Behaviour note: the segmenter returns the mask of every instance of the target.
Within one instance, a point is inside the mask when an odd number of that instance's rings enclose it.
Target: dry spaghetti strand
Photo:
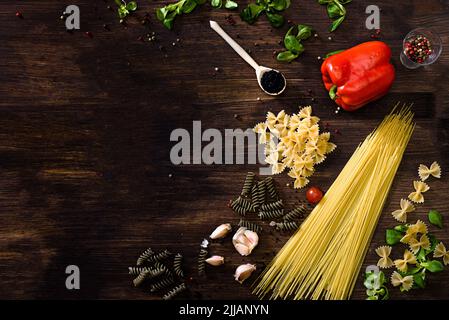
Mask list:
[[[387,196],[407,145],[414,130],[413,115],[408,107],[398,112],[394,109],[357,149],[323,198],[296,232],[284,246],[262,274],[254,291],[259,297],[303,299],[348,299],[352,292],[356,279]]]

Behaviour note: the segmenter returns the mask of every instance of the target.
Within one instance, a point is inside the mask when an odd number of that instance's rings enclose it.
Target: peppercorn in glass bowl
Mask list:
[[[440,56],[442,49],[442,43],[440,37],[436,33],[429,29],[422,28],[418,28],[409,32],[404,39],[403,46],[400,57],[401,63],[406,67],[410,69],[415,69],[419,67],[429,65],[435,62]]]

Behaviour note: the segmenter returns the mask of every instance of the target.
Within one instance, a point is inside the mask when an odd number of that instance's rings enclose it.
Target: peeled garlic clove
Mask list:
[[[248,278],[251,276],[252,272],[256,270],[256,266],[248,263],[248,264],[241,265],[236,269],[235,274],[234,276],[236,281],[237,281],[241,284]]]
[[[228,223],[226,224],[222,224],[219,226],[211,233],[210,238],[212,239],[216,239],[225,237],[232,229],[231,225]]]
[[[205,262],[213,266],[218,266],[224,264],[224,257],[216,255],[215,255],[205,260]]]
[[[249,247],[239,243],[236,243],[234,246],[237,251],[243,256],[248,256],[251,252],[249,248]]]
[[[257,233],[250,230],[246,230],[244,233],[244,234],[249,241],[253,247],[257,246],[259,239]]]
[[[237,231],[232,240],[233,244],[236,249],[242,256],[246,256],[250,254],[255,247],[257,246],[259,239],[258,235],[254,232],[243,227],[242,227],[237,230]]]
[[[247,229],[244,227],[240,227],[236,232],[232,239],[232,242],[235,244],[242,235],[244,235],[244,233]]]
[[[245,236],[245,231],[247,231],[248,230],[244,227],[240,227],[237,231],[233,237],[232,241],[234,245],[234,246],[238,243],[242,244],[246,246],[250,246],[251,244],[250,240]]]

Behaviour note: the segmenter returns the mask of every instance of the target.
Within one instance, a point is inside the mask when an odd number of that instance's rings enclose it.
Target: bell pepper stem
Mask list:
[[[337,92],[337,87],[338,86],[334,85],[330,88],[329,93],[329,97],[333,100],[335,100],[337,97],[336,90]]]
[[[329,58],[331,56],[342,52],[346,50],[335,50],[337,51],[330,52],[325,55],[325,58]]]

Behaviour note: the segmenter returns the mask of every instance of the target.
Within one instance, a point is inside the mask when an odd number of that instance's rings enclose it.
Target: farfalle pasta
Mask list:
[[[409,232],[416,233],[426,234],[428,233],[428,229],[426,223],[421,220],[416,220],[418,221],[414,224],[410,225],[408,229],[411,231]]]
[[[399,271],[403,272],[407,272],[409,263],[410,264],[416,264],[417,262],[415,255],[413,253],[406,249],[404,252],[403,259],[398,259],[394,260],[394,264]]]
[[[425,182],[419,181],[414,181],[413,184],[415,191],[409,194],[408,198],[412,201],[416,203],[422,203],[424,202],[424,198],[423,193],[428,191],[430,188]]]
[[[407,291],[411,289],[414,283],[413,276],[409,275],[404,277],[396,271],[394,271],[391,277],[391,282],[393,286],[398,287],[396,286],[401,286],[401,289],[405,291]]]
[[[407,221],[407,217],[408,213],[413,212],[415,209],[415,207],[412,202],[406,199],[401,199],[400,204],[401,209],[393,211],[392,214],[392,215],[397,221],[405,223]]]
[[[426,249],[426,250],[430,249],[430,241],[427,235],[423,233],[419,239],[419,240],[415,238],[411,238],[409,242],[408,243],[411,251],[415,254],[417,254],[421,248]]]
[[[441,178],[441,169],[439,165],[435,160],[431,165],[430,168],[425,165],[421,164],[419,165],[418,172],[419,176],[422,181],[426,181],[430,175],[434,177],[435,178]]]
[[[389,268],[393,266],[394,264],[393,260],[389,257],[391,253],[392,247],[388,246],[380,246],[382,247],[378,247],[375,251],[376,253],[380,258],[378,261],[377,266],[381,268]]]
[[[418,233],[419,234],[427,234],[428,232],[427,226],[423,221],[419,220],[416,223],[409,226],[408,227],[405,234],[401,240],[399,241],[405,244],[409,244],[412,239],[416,239]]]
[[[298,189],[306,186],[309,182],[309,177],[313,175],[316,165],[321,163],[326,159],[326,155],[335,150],[336,145],[330,142],[330,132],[321,133],[318,124],[320,119],[312,114],[312,108],[308,106],[300,109],[298,113],[290,116],[283,110],[276,115],[272,112],[268,112],[265,122],[257,124],[253,130],[259,134],[259,143],[264,144],[266,157],[265,162],[271,165],[272,174],[278,174],[289,168],[288,175],[294,179],[294,188]]]
[[[435,258],[439,258],[442,257],[444,265],[448,265],[449,263],[449,251],[447,251],[445,245],[441,242],[437,244],[434,250],[434,256]]]

